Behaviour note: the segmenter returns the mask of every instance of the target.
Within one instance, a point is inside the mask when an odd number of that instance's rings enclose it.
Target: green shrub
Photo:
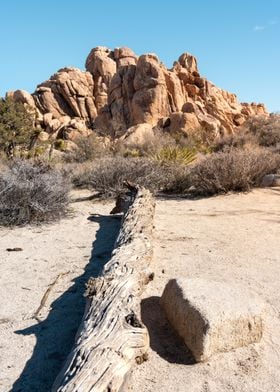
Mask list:
[[[66,214],[69,201],[69,193],[70,187],[68,182],[60,171],[53,169],[48,165],[42,162],[16,160],[0,172],[0,225],[6,226],[17,225],[24,225],[30,223],[35,223],[52,221],[64,216]]]
[[[5,152],[8,157],[13,157],[17,147],[19,152],[23,149],[30,149],[34,143],[38,135],[40,130],[35,128],[34,124],[35,116],[34,112],[28,109],[21,103],[16,102],[10,98],[4,99],[0,98],[0,149]]]
[[[181,147],[177,146],[173,147],[168,146],[168,147],[163,148],[156,153],[151,156],[153,160],[157,161],[161,164],[171,164],[169,163],[178,164],[188,165],[191,164],[196,158],[196,152],[192,149],[190,149],[186,147]]]

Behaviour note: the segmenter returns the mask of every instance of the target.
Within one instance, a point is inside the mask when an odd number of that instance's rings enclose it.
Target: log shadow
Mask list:
[[[191,353],[186,346],[183,340],[171,326],[166,317],[163,310],[160,305],[160,297],[154,296],[142,300],[141,305],[141,315],[142,321],[148,329],[150,340],[150,346],[153,351],[157,352],[157,354],[170,363],[189,365],[195,364],[195,361]]]
[[[96,238],[92,245],[92,251],[90,259],[85,268],[84,273],[73,280],[73,285],[51,304],[49,313],[47,318],[34,325],[22,330],[15,331],[15,333],[23,335],[29,335],[34,334],[36,337],[36,344],[32,356],[26,364],[21,374],[12,387],[12,392],[49,392],[56,377],[63,365],[74,343],[76,333],[84,313],[85,301],[83,294],[85,290],[85,284],[90,277],[100,275],[106,263],[110,260],[113,247],[120,229],[121,221],[120,216],[113,216],[91,215],[88,220],[99,223],[99,228],[96,234]]]

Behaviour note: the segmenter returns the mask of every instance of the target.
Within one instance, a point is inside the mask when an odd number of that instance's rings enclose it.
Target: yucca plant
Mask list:
[[[169,146],[161,149],[156,153],[151,156],[152,159],[160,163],[161,164],[168,164],[173,163],[177,164],[188,165],[190,164],[196,159],[197,155],[195,150],[187,147],[173,146]]]

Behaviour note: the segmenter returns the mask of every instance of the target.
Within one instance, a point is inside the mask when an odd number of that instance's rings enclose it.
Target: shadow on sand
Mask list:
[[[12,392],[49,392],[53,383],[73,345],[76,333],[82,318],[85,304],[85,300],[83,296],[85,289],[85,284],[90,277],[100,275],[104,266],[110,259],[115,241],[119,232],[121,221],[119,216],[110,216],[92,215],[88,219],[99,224],[99,228],[92,246],[92,253],[89,262],[86,266],[83,274],[73,280],[73,285],[51,304],[51,308],[48,317],[37,324],[22,330],[15,331],[17,334],[26,335],[35,334],[37,341],[32,356],[28,361],[17,381],[13,385]]]
[[[190,351],[188,350],[183,341],[174,330],[169,323],[160,305],[160,297],[153,296],[142,300],[141,305],[141,318],[148,330],[150,338],[150,345],[151,349],[168,362],[178,364],[191,365],[195,364],[195,362]]]

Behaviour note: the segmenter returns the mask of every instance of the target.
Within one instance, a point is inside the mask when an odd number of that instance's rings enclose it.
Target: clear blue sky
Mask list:
[[[180,54],[187,51],[197,56],[200,73],[221,87],[236,93],[241,101],[249,101],[264,102],[271,111],[280,110],[280,0],[237,0],[233,1],[217,0],[180,0],[148,0],[106,0],[102,1],[86,0],[56,0],[9,0],[1,3],[0,12],[0,96],[4,96],[6,90],[21,89],[33,92],[37,84],[45,80],[59,68],[70,65],[84,69],[85,59],[91,48],[100,45],[112,48],[120,46],[129,46],[138,54],[154,51],[167,66],[171,66]]]

